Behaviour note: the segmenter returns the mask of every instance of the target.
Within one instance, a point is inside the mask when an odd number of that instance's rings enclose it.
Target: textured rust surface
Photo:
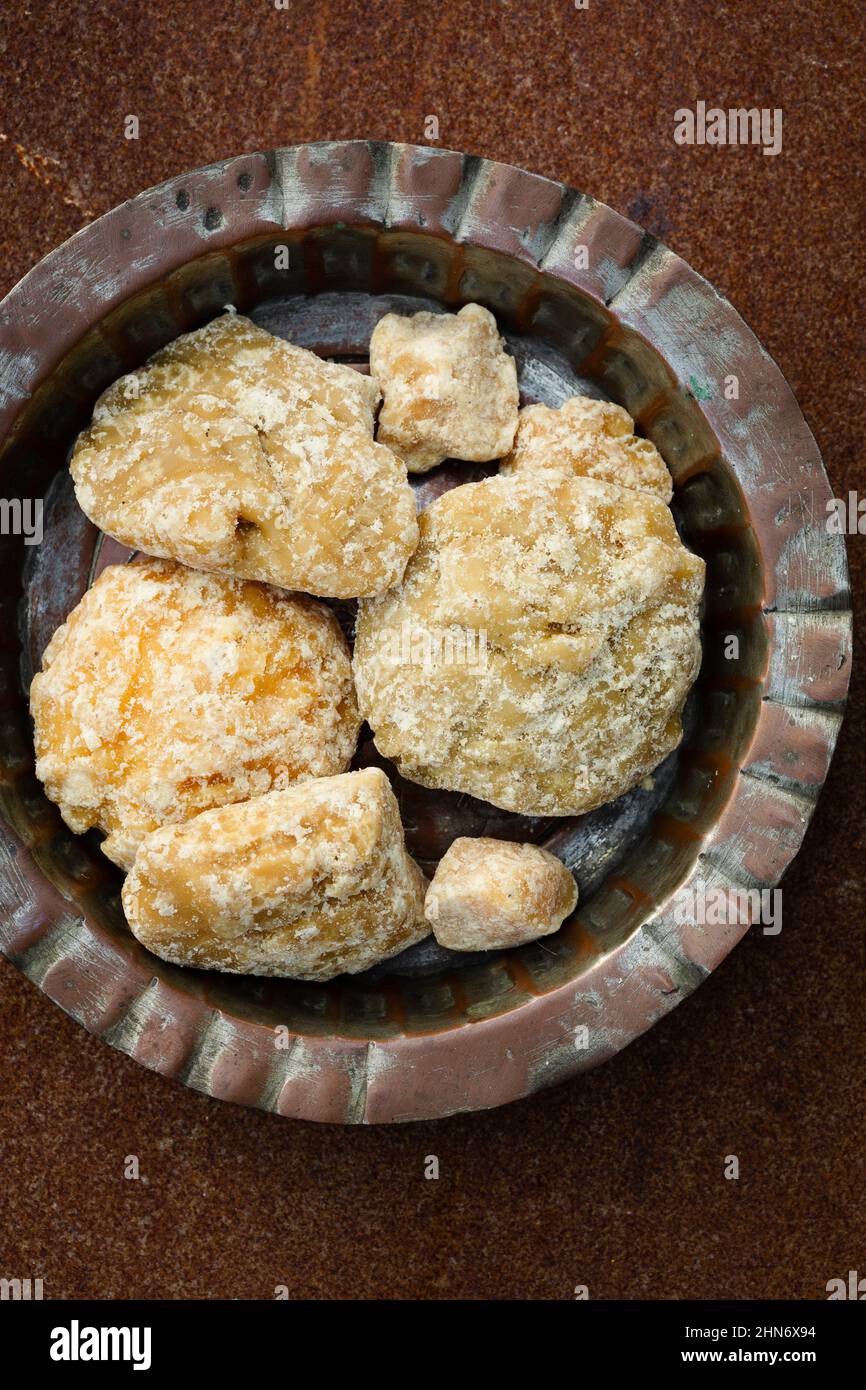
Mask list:
[[[820,1296],[827,1278],[856,1261],[850,1247],[856,1154],[848,1130],[853,1109],[853,1055],[862,1035],[849,981],[857,955],[856,916],[859,905],[857,845],[862,842],[862,808],[836,763],[830,779],[846,809],[844,818],[835,816],[828,795],[806,847],[818,836],[817,857],[804,869],[802,856],[785,882],[785,928],[779,938],[752,937],[692,1000],[615,1061],[570,1086],[494,1116],[478,1116],[408,1131],[406,1137],[380,1130],[352,1138],[293,1126],[291,1140],[274,1133],[275,1118],[228,1110],[139,1073],[130,1063],[93,1043],[58,1016],[38,1013],[45,1036],[36,1047],[39,1026],[20,1029],[24,1064],[7,1073],[12,1099],[23,1109],[26,1096],[49,1125],[38,1142],[49,1152],[52,1116],[76,1122],[81,1083],[74,1057],[83,1049],[95,1066],[94,1077],[112,1077],[129,1102],[120,1106],[130,1137],[123,1152],[183,1150],[153,1167],[161,1173],[145,1187],[122,1183],[116,1126],[101,1141],[96,1089],[89,1124],[76,1126],[81,1166],[91,1168],[100,1145],[111,1155],[96,1186],[66,1165],[62,1181],[37,1159],[42,1185],[59,1182],[63,1197],[84,1212],[84,1240],[93,1246],[92,1259],[58,1248],[55,1230],[33,1191],[22,1194],[25,1234],[15,1251],[31,1262],[44,1248],[49,1289],[52,1268],[58,1271],[56,1292],[214,1294],[269,1293],[274,1283],[287,1282],[298,1293],[383,1293],[566,1296],[574,1282],[588,1282],[594,1295],[657,1293],[698,1297],[712,1293]],[[27,60],[11,64],[20,85],[51,86],[50,64],[73,54],[69,113],[60,133],[53,99],[51,116],[31,90],[20,91],[4,130],[10,136],[1,152],[22,192],[4,228],[21,271],[80,224],[79,210],[100,211],[148,182],[205,159],[287,138],[384,134],[410,140],[423,136],[423,113],[439,110],[444,143],[519,162],[591,191],[663,236],[727,291],[783,363],[825,451],[835,492],[857,483],[847,470],[863,428],[839,361],[855,365],[845,339],[854,321],[844,295],[853,296],[849,211],[843,179],[833,186],[826,156],[842,126],[822,108],[822,86],[835,71],[834,101],[844,101],[845,68],[853,61],[853,10],[847,27],[844,5],[833,14],[845,44],[817,39],[807,48],[786,10],[791,62],[780,65],[778,46],[761,37],[761,22],[773,29],[765,7],[751,19],[731,10],[729,35],[719,29],[719,15],[696,33],[711,101],[719,85],[720,52],[738,75],[734,101],[786,106],[786,148],[779,160],[762,159],[758,151],[675,150],[668,137],[672,110],[692,98],[694,53],[687,69],[671,68],[667,47],[670,26],[640,13],[640,42],[611,5],[600,15],[576,15],[550,6],[495,7],[496,23],[491,26],[459,4],[443,8],[374,5],[378,51],[388,46],[388,64],[361,71],[347,90],[344,64],[355,47],[358,18],[353,6],[316,5],[311,23],[297,25],[301,3],[295,6],[294,28],[266,49],[257,69],[266,85],[268,64],[278,64],[281,91],[294,77],[297,100],[290,132],[283,102],[276,132],[264,84],[258,102],[245,102],[244,121],[257,111],[253,139],[240,140],[237,108],[225,124],[230,88],[214,81],[194,113],[187,73],[171,69],[169,42],[168,20],[157,7],[139,7],[128,27],[100,18],[89,6],[65,22],[75,28],[83,12],[90,20],[60,46],[43,14],[36,32],[23,14],[16,20],[14,43]],[[761,559],[786,585],[770,624],[785,636],[773,646],[766,690],[784,701],[784,709],[764,716],[749,751],[756,774],[748,803],[726,829],[732,846],[742,846],[745,827],[756,855],[747,866],[759,881],[771,881],[798,843],[804,817],[801,787],[818,784],[840,690],[839,666],[832,663],[846,636],[836,577],[813,559],[809,546],[791,549],[766,524],[776,516],[769,501],[760,534],[767,537]],[[200,1114],[199,1133],[207,1132],[226,1153],[238,1148],[246,1176],[274,1216],[267,1232],[257,1231],[252,1253],[243,1251],[239,1233],[194,1219],[197,1260],[179,1275],[177,1258],[159,1268],[112,1235],[111,1206],[141,1195],[159,1204],[159,1214],[176,1232],[184,1182],[197,1184],[196,1164],[208,1153],[189,1138],[190,1114]],[[140,1050],[165,1047],[152,1024],[172,1002],[145,997],[148,1008],[139,1007],[122,987],[101,996],[90,987],[102,964],[73,918],[64,925],[81,980],[37,954],[44,923],[24,915],[16,924],[20,946],[30,945],[34,975],[41,968],[44,987],[60,999],[67,990],[94,1027],[136,1030]],[[102,44],[110,68],[120,44],[133,52],[143,41],[167,45],[153,85],[163,90],[158,130],[135,146],[126,146],[113,132],[103,93],[88,85],[82,65],[86,50],[91,74]],[[196,70],[205,71],[211,42],[227,51],[256,50],[256,30],[276,17],[214,7],[206,28],[189,11],[189,52],[196,52]],[[216,1024],[192,1058],[176,1062],[193,1086],[206,1081],[218,1094],[252,1100],[250,1067],[237,1068]],[[530,263],[558,245],[533,233],[532,198],[511,227],[499,228],[500,191],[495,181],[479,187],[484,204],[473,216],[473,236],[497,227],[498,245]],[[654,939],[660,959],[627,972],[618,995],[630,1027],[641,1010],[666,1008],[678,983],[665,970],[667,933],[663,921]],[[619,247],[605,282],[594,290],[601,303],[626,295],[612,306],[639,331],[649,305],[638,274],[623,282],[620,270],[635,259],[620,224]],[[798,253],[820,241],[821,218],[834,237],[832,267],[811,260],[807,295],[800,275],[791,275],[791,199],[818,180],[822,187],[805,212],[797,208]],[[781,735],[764,720],[784,717],[798,727],[796,770],[783,774],[799,788],[771,795],[765,791]],[[407,77],[433,28],[452,81],[419,94]],[[232,1219],[239,1169],[218,1164],[209,1171],[202,1200],[216,1205],[224,1223]],[[508,1020],[507,1012],[484,1025],[477,1061],[483,1072],[486,1050],[495,1062],[496,1085],[483,1087],[488,1104],[500,1098],[495,1086],[510,1087],[498,1035]],[[337,1046],[347,1062],[335,1083],[334,1107],[360,1107],[376,1120],[377,1089],[362,1099],[353,1091],[352,1048]],[[288,1172],[305,1192],[305,1209],[317,1211],[340,1252],[339,1271],[322,1259],[314,1221],[299,1221]],[[544,1000],[540,1000],[536,1085],[569,1070],[569,1059],[544,1042]],[[625,102],[615,93],[624,52],[658,70],[653,81],[637,82]],[[304,1102],[306,1059],[302,1054],[274,1107],[291,1114]],[[751,1154],[751,1183],[724,1183],[720,1175],[725,1152]],[[680,286],[662,264],[656,286],[675,296],[665,320],[675,338],[668,351],[683,350],[676,340]],[[345,1233],[374,1227],[382,1222],[382,1239],[364,1265]],[[33,1134],[23,1121],[11,1135],[12,1159],[33,1168]],[[711,969],[727,948],[719,941],[708,955],[706,939],[684,944],[685,958]],[[9,1011],[43,1008],[4,970]],[[263,195],[257,211],[264,225],[274,213],[251,161],[250,197]],[[439,1153],[444,1175],[437,1184],[422,1181],[423,1153]],[[778,386],[770,403],[791,429],[800,419]],[[795,540],[814,517],[801,500],[799,513],[783,518]],[[810,476],[808,435],[785,455]],[[373,1043],[367,1058],[381,1078],[387,1071],[387,1050]],[[544,112],[531,101],[532,73],[540,80],[546,64]],[[767,1237],[741,1250],[739,1242],[752,1229],[760,1212]],[[801,630],[803,595],[820,597],[804,637]],[[108,193],[96,208],[86,202],[81,177]],[[592,209],[577,202],[561,211],[560,229]],[[213,202],[201,211],[210,246],[222,248],[220,225],[205,226]],[[53,1076],[58,1087],[65,1075],[70,1077],[60,1110],[49,1103]],[[583,125],[578,161],[569,132],[578,106]],[[558,86],[549,76],[551,53],[567,67]],[[572,66],[584,43],[591,45],[593,67]],[[822,359],[820,346],[832,331],[836,348],[831,361]],[[58,332],[74,334],[74,314],[58,315]],[[347,187],[370,172],[351,163],[346,170]],[[630,114],[634,117],[627,140],[610,136]],[[49,1048],[47,1032],[67,1040],[68,1054]],[[467,1261],[466,1252],[472,1242],[487,1252],[487,1260]],[[189,120],[192,158],[185,158],[180,137]],[[123,158],[132,148],[137,158],[126,163],[135,180],[123,185]],[[480,1216],[491,1204],[496,1212],[495,1235]],[[410,1044],[420,1063],[430,1042],[417,1038]],[[308,186],[319,187],[315,167],[299,170]],[[707,337],[712,337],[716,302],[707,301]],[[96,147],[78,109],[103,136]],[[468,267],[483,285],[486,268],[483,260]],[[745,1010],[759,1011],[739,1037]],[[722,845],[720,871],[730,867],[730,851]],[[383,109],[399,128],[381,129]],[[658,1249],[666,1237],[670,1252],[660,1265]],[[515,112],[514,88],[525,95],[523,108]],[[295,1276],[273,1270],[291,1259]],[[713,1014],[709,999],[721,1000],[722,1019]],[[795,56],[799,66],[797,87],[789,76]],[[221,1270],[201,1275],[202,1259]],[[42,243],[37,238],[69,214]],[[774,59],[765,71],[755,54]],[[576,32],[571,26],[584,21],[595,27]],[[660,419],[672,439],[676,423]],[[816,327],[821,311],[828,315],[821,333]],[[399,1212],[400,1239],[394,1230],[394,1208]],[[376,120],[368,108],[371,99],[379,103]],[[119,95],[123,111],[138,109]],[[859,561],[856,539],[851,547],[855,568]],[[509,46],[509,24],[520,34]],[[415,192],[402,200],[401,218]],[[339,98],[333,78],[340,70]],[[695,1019],[693,1034],[683,1019]],[[552,216],[545,203],[540,219]],[[43,143],[50,128],[54,144]],[[554,1012],[549,1026],[562,1023]],[[731,225],[739,230],[731,245]]]

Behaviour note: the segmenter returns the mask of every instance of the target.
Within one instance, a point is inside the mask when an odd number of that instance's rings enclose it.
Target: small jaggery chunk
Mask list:
[[[371,372],[382,388],[384,399],[376,438],[399,454],[411,472],[424,472],[448,458],[482,462],[499,458],[511,448],[517,423],[519,397],[515,361],[505,350],[493,314],[478,304],[468,304],[456,314],[421,312],[407,318],[389,312],[373,331],[370,346]]]
[[[265,331],[238,314],[226,314],[158,351],[142,369],[118,380],[98,399],[91,424],[78,439],[70,466],[80,506],[96,525],[128,546],[203,570],[257,580],[326,597],[352,597],[381,593],[400,578],[417,539],[414,498],[400,459],[371,436],[379,391],[375,382],[350,368],[328,362]]]
[[[460,952],[514,947],[556,932],[576,905],[578,893],[574,878],[559,859],[534,844],[509,842],[486,837],[472,838],[462,837],[455,840],[441,860],[425,897],[425,915],[440,945]]]
[[[31,688],[38,776],[73,832],[82,833],[95,826],[107,834],[101,847],[110,860],[128,869],[143,837],[163,824],[183,821],[208,808],[253,797],[304,779],[345,771],[353,755],[359,727],[348,648],[334,615],[320,603],[257,584],[204,574],[169,561],[147,560],[107,568],[51,639]]]
[[[670,502],[673,489],[671,475],[654,444],[634,434],[634,421],[625,409],[612,403],[575,395],[558,408],[534,404],[521,410],[513,449],[502,462],[499,470],[503,475],[553,469],[571,476],[591,477],[656,496],[666,503]]]
[[[157,830],[143,842],[123,889],[123,905],[133,933],[153,953],[176,964],[239,973],[324,981],[344,972],[354,975],[403,950],[430,933],[422,912],[427,880],[406,852],[397,802],[383,771],[374,768],[312,781],[243,803],[208,811],[183,824]]]
[[[437,498],[421,515],[421,540],[401,585],[380,598],[360,603],[353,662],[360,710],[372,728],[377,748],[404,776],[423,785],[468,793],[506,810],[529,815],[576,815],[622,795],[649,774],[682,739],[681,710],[700,665],[698,608],[704,581],[704,562],[681,545],[670,510],[658,498],[591,479],[533,472],[530,477],[492,478],[460,486]]]

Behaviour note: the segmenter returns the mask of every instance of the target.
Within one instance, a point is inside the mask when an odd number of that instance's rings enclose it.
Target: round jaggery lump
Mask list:
[[[577,903],[578,891],[573,876],[558,858],[534,844],[498,840],[487,837],[461,837],[454,840],[438,866],[425,898],[425,915],[440,945],[457,951],[473,951],[515,947],[557,931]]]
[[[231,972],[325,981],[341,973],[356,974],[416,943],[430,932],[422,913],[427,880],[406,852],[398,806],[386,776],[379,768],[314,780],[246,802],[207,811],[189,821],[157,830],[143,841],[123,890],[123,905],[133,933],[151,952],[176,964]]]
[[[663,459],[652,442],[634,434],[634,421],[625,409],[613,403],[576,395],[557,408],[536,404],[521,409],[513,448],[499,466],[502,476],[554,469],[571,476],[591,477],[656,496],[666,503],[670,501],[673,488],[671,476]]]
[[[227,314],[163,347],[140,370],[118,380],[97,401],[92,421],[76,443],[70,468],[80,506],[95,525],[132,548],[213,572],[254,579],[326,597],[354,597],[382,592],[399,579],[418,538],[414,499],[401,459],[371,436],[379,392],[376,382],[344,365],[332,364],[261,329],[239,314]]]
[[[425,472],[448,457],[479,462],[497,459],[510,450],[517,424],[519,399],[515,361],[505,350],[494,316],[481,305],[467,304],[456,314],[421,311],[408,317],[387,313],[376,326],[370,342],[370,367],[384,394],[376,438],[399,454],[411,472]]]
[[[528,815],[573,815],[614,799],[641,781],[681,741],[681,709],[700,665],[699,608],[705,564],[681,544],[669,508],[652,496],[587,478],[534,474],[529,478],[500,476],[456,488],[439,497],[420,517],[421,541],[400,586],[360,605],[354,656],[358,702],[382,755],[393,760],[404,776],[423,785],[465,792],[508,810]]]
[[[354,752],[359,726],[348,647],[333,613],[316,601],[257,584],[205,574],[170,561],[147,559],[106,569],[52,638],[31,688],[38,776],[73,832],[82,833],[95,826],[105,833],[104,853],[123,868],[130,867],[141,839],[159,826],[185,820],[208,808],[253,797],[310,778],[345,771]]]

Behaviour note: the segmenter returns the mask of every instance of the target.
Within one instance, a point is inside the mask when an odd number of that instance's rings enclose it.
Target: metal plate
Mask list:
[[[676,890],[699,882],[751,888],[773,886],[799,846],[832,753],[847,687],[851,636],[844,543],[823,526],[830,491],[816,447],[784,379],[737,314],[687,265],[641,230],[594,200],[526,172],[447,151],[363,142],[312,145],[243,157],[171,180],[105,215],[39,264],[4,301],[0,321],[0,463],[5,497],[46,496],[46,540],[31,550],[7,536],[2,553],[8,640],[3,649],[0,935],[8,956],[85,1026],[144,1063],[213,1095],[310,1119],[351,1123],[425,1118],[502,1103],[606,1059],[654,1022],[706,977],[748,927],[679,923],[671,905]],[[321,986],[220,976],[170,967],[142,950],[125,926],[119,903],[120,875],[100,854],[96,836],[73,837],[35,780],[25,693],[46,641],[104,563],[128,554],[96,532],[77,509],[65,469],[69,448],[103,386],[230,302],[269,328],[328,355],[362,365],[372,325],[390,307],[456,307],[473,299],[494,309],[518,361],[523,398],[556,404],[577,389],[619,400],[663,453],[676,481],[675,512],[685,539],[708,563],[704,664],[690,703],[685,743],[644,788],[588,816],[555,822],[514,817],[467,797],[431,792],[395,778],[411,847],[429,870],[455,833],[538,839],[576,869],[583,890],[577,915],[555,936],[513,952],[461,958],[425,943],[368,975]],[[421,504],[479,471],[448,463],[417,483]],[[739,661],[724,660],[724,639],[739,636]],[[275,246],[288,248],[288,269],[276,269]],[[359,762],[378,757],[366,741]]]

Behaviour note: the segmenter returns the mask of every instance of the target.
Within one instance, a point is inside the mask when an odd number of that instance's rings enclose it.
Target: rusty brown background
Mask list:
[[[580,1283],[596,1298],[824,1298],[827,1280],[866,1267],[862,1211],[863,933],[866,743],[861,674],[856,662],[850,708],[829,782],[802,851],[784,882],[784,928],[778,937],[750,934],[694,996],[612,1062],[572,1083],[498,1111],[410,1127],[362,1130],[318,1127],[217,1103],[145,1071],[71,1022],[5,961],[0,962],[0,1276],[44,1278],[46,1297],[270,1297],[280,1283],[296,1298],[569,1298]],[[524,166],[593,194],[663,238],[730,298],[782,366],[821,445],[836,495],[862,487],[866,405],[862,360],[863,8],[852,0],[819,7],[774,0],[709,3],[591,0],[582,12],[569,0],[312,0],[166,0],[133,4],[13,1],[0,18],[4,86],[0,132],[0,292],[95,215],[168,175],[246,150],[319,138],[370,137],[423,142],[425,116],[438,116],[441,144]],[[783,153],[772,159],[756,148],[676,147],[672,138],[675,110],[703,98],[709,105],[783,108]],[[865,535],[848,543],[856,597],[864,578]],[[124,1158],[138,1155],[142,1179],[124,1180]],[[140,140],[123,139],[124,117],[139,116]],[[426,1156],[439,1157],[439,1180],[424,1180]],[[739,1156],[739,1181],[722,1176],[730,1154]]]

